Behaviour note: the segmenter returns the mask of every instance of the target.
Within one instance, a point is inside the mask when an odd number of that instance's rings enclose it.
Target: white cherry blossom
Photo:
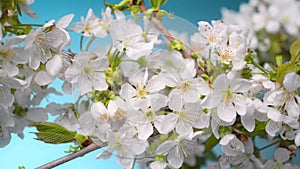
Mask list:
[[[79,52],[74,58],[73,64],[66,70],[65,75],[66,80],[71,83],[75,85],[80,89],[80,93],[81,95],[91,91],[93,89],[103,91],[101,90],[105,90],[109,87],[108,86],[105,80],[105,75],[101,72],[104,71],[108,66],[108,59],[104,56],[106,55],[99,55],[99,57],[96,53],[84,52]]]
[[[93,36],[102,38],[106,36],[107,36],[107,32],[108,30],[107,26],[109,25],[112,20],[111,9],[109,8],[107,8],[105,12],[102,12],[102,16],[103,18],[102,20],[94,15],[93,10],[90,8],[88,11],[86,18],[82,17],[81,16],[81,21],[73,24],[71,26],[71,30],[78,33],[82,33],[83,36],[89,37]]]
[[[144,56],[150,53],[153,48],[153,42],[147,42],[143,36],[143,31],[141,27],[133,20],[128,20],[127,22],[124,18],[115,21],[111,23],[110,31],[113,41],[114,47],[120,51],[122,52],[124,51],[129,58],[135,60],[139,59],[142,56]]]
[[[194,134],[193,129],[194,128],[199,128],[197,129],[208,128],[209,124],[210,116],[202,112],[199,101],[195,103],[190,103],[185,105],[181,111],[178,111],[170,113],[164,116],[162,116],[160,128],[157,128],[159,132],[163,134],[167,134],[168,133],[174,129],[180,135],[178,136],[185,137],[183,136],[189,137]]]
[[[189,156],[195,150],[197,146],[195,142],[194,144],[193,141],[187,139],[181,138],[183,137],[178,137],[175,141],[173,140],[167,140],[160,145],[158,147],[156,150],[156,154],[160,155],[164,155],[167,156],[168,163],[173,167],[175,168],[179,168],[183,164],[184,158]]]
[[[264,164],[263,169],[274,168],[279,168],[290,169],[294,169],[299,168],[295,165],[291,164],[288,162],[290,155],[288,150],[284,148],[278,147],[275,151],[274,156],[274,160],[269,160]]]
[[[28,51],[29,55],[29,64],[31,68],[35,70],[39,67],[41,62],[44,63],[49,59],[51,58],[52,54],[51,52],[59,52],[70,43],[70,37],[68,33],[63,29],[59,28],[55,28],[51,30],[51,26],[53,26],[53,22],[49,22],[44,25],[44,26],[30,32],[26,37],[24,43],[24,49]]]
[[[229,134],[225,136],[220,140],[220,144],[222,145],[222,151],[228,156],[237,156],[245,152],[245,148],[243,143],[234,135],[233,134]]]
[[[247,92],[251,86],[251,83],[247,80],[238,78],[228,79],[225,74],[222,74],[218,76],[213,85],[214,91],[205,97],[203,101],[202,106],[209,109],[216,107],[217,109],[217,113],[220,119],[226,122],[231,122],[235,121],[236,117],[236,113],[242,116],[246,114],[246,99],[243,93]]]

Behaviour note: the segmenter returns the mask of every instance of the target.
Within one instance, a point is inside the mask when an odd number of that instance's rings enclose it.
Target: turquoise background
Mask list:
[[[34,140],[34,135],[28,132],[35,131],[29,128],[24,131],[26,137],[22,140],[14,135],[9,145],[0,150],[0,169],[16,169],[20,166],[24,166],[28,169],[34,168],[65,155],[64,150],[68,150],[69,144],[57,145],[53,145],[47,144]],[[104,8],[103,1],[99,0],[36,0],[34,4],[30,7],[37,13],[39,19],[34,19],[24,16],[21,19],[23,23],[36,23],[43,24],[47,21],[53,19],[57,20],[63,16],[70,13],[74,13],[75,15],[73,22],[79,21],[81,15],[85,17],[89,8],[92,8],[96,16],[100,17],[100,11]],[[224,7],[235,10],[237,10],[241,2],[247,2],[247,0],[169,0],[169,2],[161,8],[169,12],[173,12],[177,16],[182,18],[190,22],[196,26],[198,21],[203,20],[207,21],[220,19],[221,17],[220,9]],[[116,169],[120,168],[113,157],[109,160],[96,160],[95,156],[102,151],[100,150],[86,155],[55,168],[60,169],[98,169],[107,168]],[[72,101],[72,96],[57,97],[52,95],[48,96],[49,101],[63,102],[68,101]],[[69,47],[74,51],[79,51],[79,35],[72,34],[72,45]],[[52,86],[56,87],[61,85],[59,81],[56,81]],[[107,0],[108,3],[119,2],[116,0]],[[43,102],[44,105],[47,102]]]

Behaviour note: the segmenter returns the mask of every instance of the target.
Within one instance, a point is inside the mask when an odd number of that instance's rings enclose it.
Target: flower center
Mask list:
[[[222,62],[226,64],[230,64],[231,60],[232,61],[231,57],[233,54],[233,50],[229,49],[230,48],[226,48],[224,51],[220,52],[221,51],[218,52],[220,57],[220,59]]]
[[[143,99],[147,97],[146,96],[148,95],[147,89],[144,87],[140,87],[138,84],[137,89],[137,96]]]
[[[47,42],[50,43],[52,39],[52,38],[44,36],[42,33],[38,33],[35,37],[35,43],[40,49],[42,53],[42,55],[44,55],[45,57],[46,53],[45,49],[50,49],[49,43],[48,45],[46,44]]]
[[[225,102],[228,103],[229,102],[232,95],[230,90],[230,86],[229,86],[225,94]]]
[[[145,112],[146,117],[147,117],[150,122],[153,122],[153,117],[156,115],[154,111],[153,111],[149,108],[147,108]]]
[[[16,56],[16,54],[10,50],[8,49],[4,49],[4,48],[0,50],[0,55],[3,61],[8,59],[9,57]]]
[[[106,121],[110,120],[109,119],[109,115],[105,113],[106,114],[103,114],[100,116],[101,120]]]
[[[186,81],[182,83],[180,87],[182,89],[180,90],[186,91],[190,89],[191,87],[191,83],[188,81]]]
[[[89,26],[85,26],[83,30],[83,32],[86,32],[90,34],[90,32],[91,30]]]

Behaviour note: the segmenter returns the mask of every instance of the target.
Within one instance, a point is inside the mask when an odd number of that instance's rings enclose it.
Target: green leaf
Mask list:
[[[76,134],[76,132],[72,131],[70,131],[62,126],[55,123],[49,122],[35,122],[37,123],[32,123],[28,125],[30,126],[34,126],[39,131],[37,132],[32,132],[38,137],[35,139],[42,141],[46,143],[54,144],[58,144],[71,142],[74,141],[74,138]]]
[[[153,9],[157,10],[161,7],[160,6],[164,5],[167,1],[168,0],[149,0],[150,4],[151,5]]]
[[[282,84],[284,79],[285,75],[291,72],[297,72],[299,68],[300,67],[298,67],[293,63],[288,62],[288,63],[283,64],[282,66],[276,69],[276,81],[281,84]]]
[[[298,60],[300,59],[300,39],[296,40],[290,47],[291,61],[293,63],[294,63]]]
[[[72,142],[74,140],[73,137],[74,136],[67,133],[62,133],[56,132],[58,133],[52,132],[37,132],[35,133],[37,137],[38,138],[34,138],[37,140],[44,141],[42,142],[53,144],[69,143]]]
[[[163,5],[168,1],[166,0],[158,0],[158,5],[159,7]]]
[[[149,0],[150,5],[154,8],[158,7],[157,6],[157,0]]]

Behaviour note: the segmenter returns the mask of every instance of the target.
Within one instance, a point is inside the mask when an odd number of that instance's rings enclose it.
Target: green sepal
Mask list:
[[[76,133],[75,131],[71,131],[67,129],[62,126],[52,122],[35,122],[28,125],[30,126],[37,127],[35,128],[39,131],[37,132],[31,132],[33,133],[38,137],[34,139],[36,139],[45,142],[45,143],[56,144],[66,143],[73,142],[75,137]]]
[[[17,12],[20,16],[22,16],[22,12],[20,8],[18,0],[15,0]]]
[[[252,77],[252,69],[249,67],[247,66],[245,67],[241,70],[239,71],[242,77],[242,78],[249,79]]]
[[[276,55],[276,64],[279,68],[280,66],[281,68],[283,61],[282,55],[278,55],[277,57]]]
[[[116,4],[110,4],[105,1],[107,0],[104,0],[104,5],[111,8],[115,10],[121,10],[119,11],[129,10],[131,9],[129,5],[127,4],[131,1],[129,0],[122,0],[120,3]]]
[[[63,152],[68,153],[74,153],[81,149],[82,147],[83,146],[75,145],[77,146],[70,145],[69,148],[70,149]]]
[[[152,15],[155,10],[152,8],[148,9],[147,10],[145,13],[145,16],[149,19],[150,19]]]
[[[74,137],[75,141],[77,142],[79,146],[84,147],[88,146],[91,142],[92,144],[92,141],[90,137],[82,134],[76,133]]]
[[[220,135],[220,137],[223,137],[227,135],[232,133],[231,128],[227,126],[220,126],[218,131]]]
[[[138,5],[135,5],[131,6],[131,14],[134,15],[139,14],[141,11],[140,7]]]
[[[157,18],[161,20],[165,15],[170,16],[172,15],[167,12],[168,11],[162,10],[158,10],[157,14],[156,15]]]
[[[182,41],[176,39],[172,41],[171,44],[170,48],[173,50],[181,51],[184,50],[184,45]]]

